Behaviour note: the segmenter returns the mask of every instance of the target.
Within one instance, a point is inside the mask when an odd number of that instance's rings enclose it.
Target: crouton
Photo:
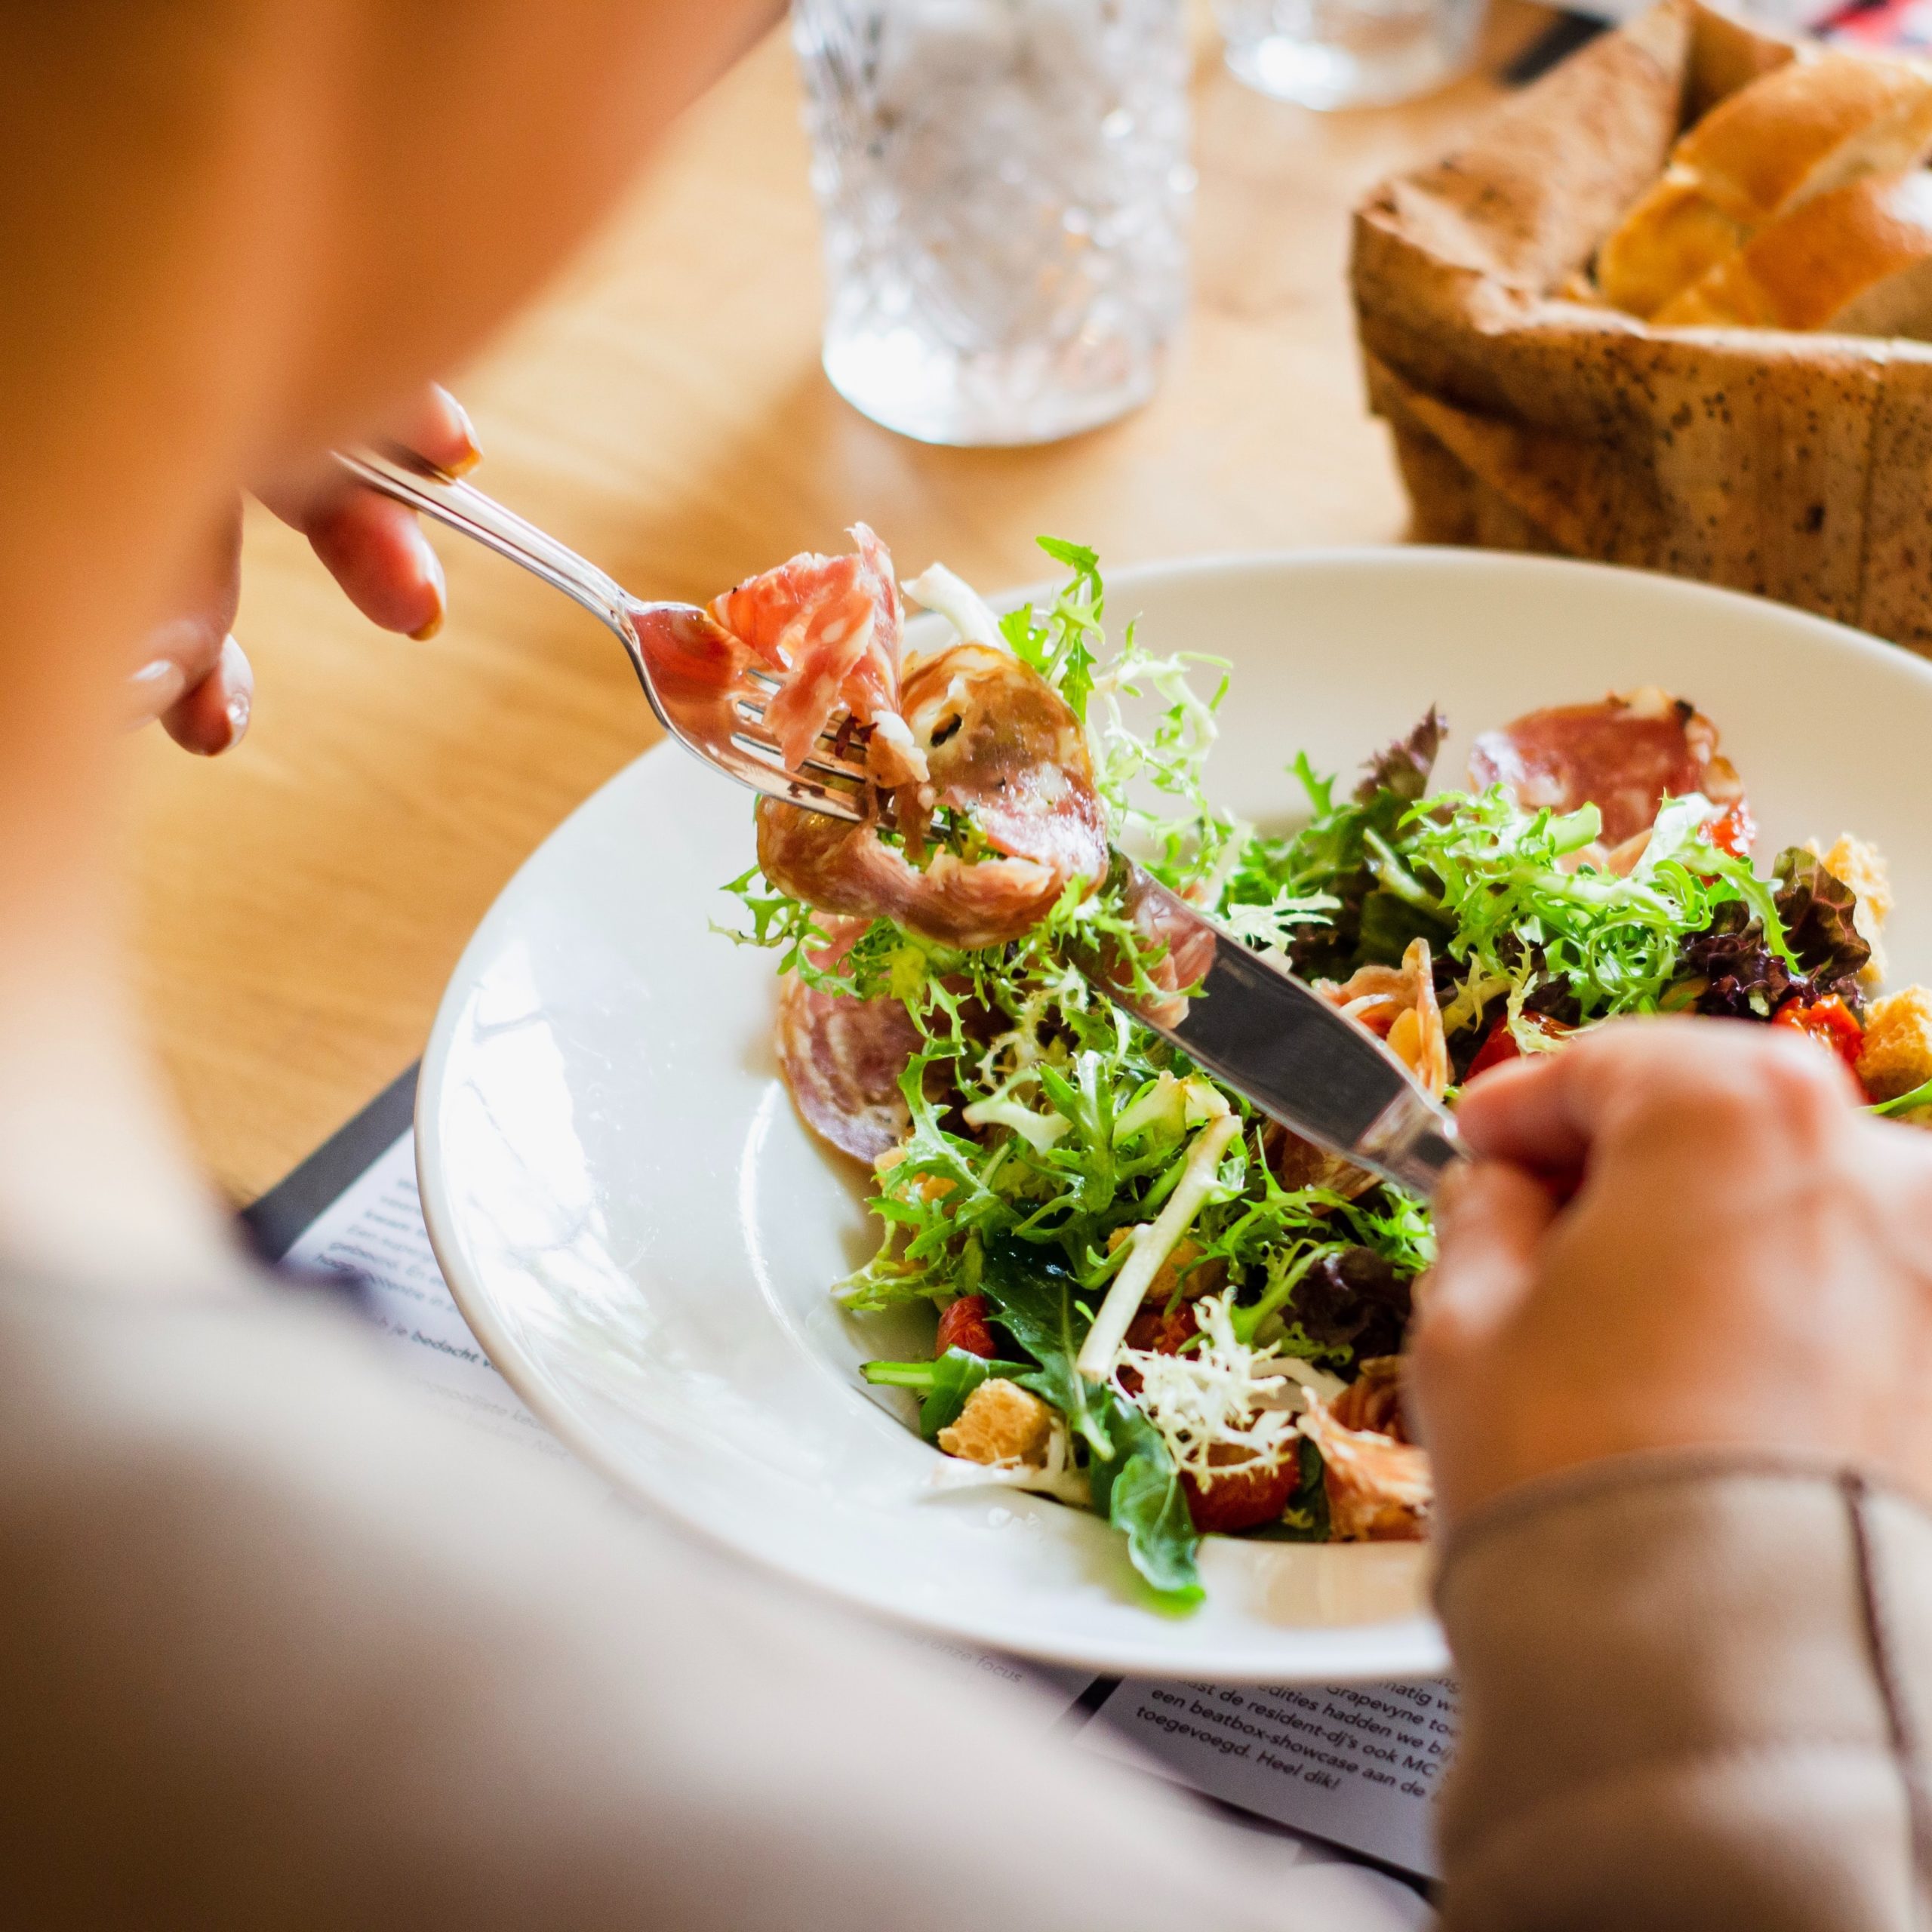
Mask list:
[[[1011,1380],[995,1377],[983,1383],[970,1395],[955,1422],[939,1431],[938,1445],[946,1454],[984,1465],[1044,1466],[1051,1438],[1054,1412],[1045,1402]]]
[[[1196,1266],[1202,1249],[1190,1236],[1181,1236],[1155,1273],[1143,1297],[1143,1306],[1165,1306],[1173,1298],[1178,1284],[1185,1299],[1190,1300],[1220,1288],[1226,1279],[1226,1263],[1220,1258]],[[1114,1253],[1131,1238],[1131,1229],[1117,1227],[1108,1237],[1109,1253]]]
[[[1881,934],[1894,903],[1885,860],[1875,848],[1848,833],[1841,835],[1829,851],[1820,851],[1815,840],[1807,848],[1820,858],[1826,870],[1853,891],[1857,899],[1853,915],[1854,928],[1871,948],[1871,958],[1859,977],[1868,986],[1881,983],[1885,969]]]
[[[1878,1102],[1897,1098],[1932,1079],[1932,989],[1917,984],[1875,1001],[1870,1009],[1857,1072],[1868,1094]]]

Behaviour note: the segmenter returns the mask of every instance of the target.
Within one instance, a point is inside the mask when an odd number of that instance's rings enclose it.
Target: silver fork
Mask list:
[[[862,819],[866,771],[850,755],[851,733],[825,732],[797,771],[786,769],[777,745],[764,729],[764,711],[780,680],[754,660],[698,605],[638,599],[590,562],[479,491],[408,454],[367,449],[337,453],[337,462],[357,481],[438,521],[516,563],[573,598],[606,625],[623,645],[652,709],[669,735],[706,763],[761,793],[854,823]]]

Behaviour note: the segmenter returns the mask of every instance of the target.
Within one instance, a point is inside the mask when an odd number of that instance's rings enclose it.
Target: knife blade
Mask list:
[[[1165,949],[1156,969],[1135,976],[1121,959],[1094,953],[1077,961],[1089,981],[1229,1087],[1305,1139],[1426,1198],[1448,1168],[1466,1156],[1452,1116],[1422,1089],[1383,1043],[1294,975],[1264,958],[1154,878],[1139,863],[1115,851],[1110,884],[1118,887],[1127,914],[1144,946]]]

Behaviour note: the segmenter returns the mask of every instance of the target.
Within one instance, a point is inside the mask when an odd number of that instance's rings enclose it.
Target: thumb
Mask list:
[[[1534,1282],[1540,1241],[1558,1209],[1547,1186],[1521,1168],[1501,1161],[1477,1161],[1447,1176],[1434,1202],[1438,1259],[1417,1285],[1415,1322],[1411,1340],[1417,1407],[1424,1425],[1439,1393],[1478,1367],[1493,1337],[1521,1306]]]

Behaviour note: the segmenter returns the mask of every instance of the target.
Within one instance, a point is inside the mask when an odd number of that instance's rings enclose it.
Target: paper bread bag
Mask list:
[[[1356,211],[1351,278],[1371,406],[1391,423],[1420,540],[1535,550],[1656,568],[1774,597],[1932,651],[1932,343],[1734,326],[1654,327],[1592,300],[1583,279],[1599,245],[1656,183],[1678,136],[1718,101],[1794,57],[1792,45],[1690,0],[1666,3],[1587,46],[1498,112],[1460,153],[1381,185]]]

